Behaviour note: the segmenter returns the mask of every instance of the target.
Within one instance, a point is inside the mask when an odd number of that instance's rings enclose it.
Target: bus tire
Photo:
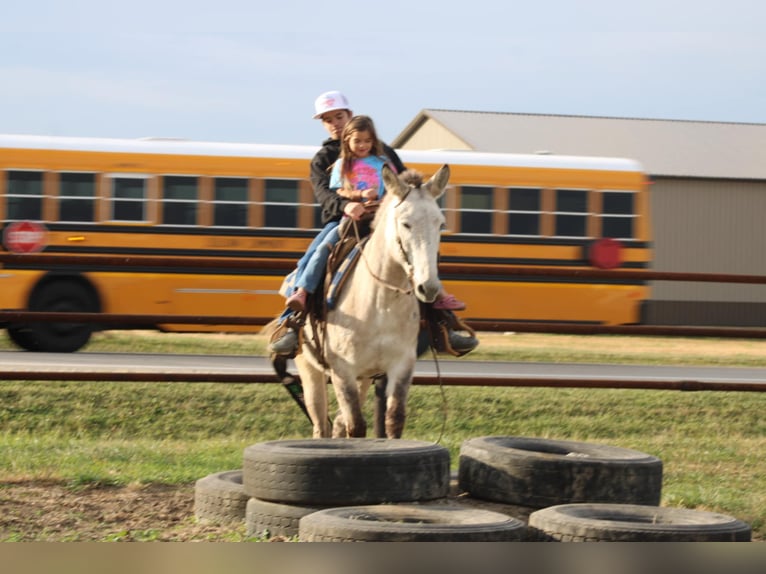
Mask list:
[[[577,542],[604,541],[631,542],[635,541],[656,542],[714,542],[719,541],[746,542],[751,540],[751,526],[737,519],[723,514],[688,509],[651,506],[612,504],[570,504],[550,507],[533,512],[529,518],[529,537],[539,541]]]
[[[299,521],[299,540],[305,542],[351,542],[376,541],[399,542],[438,541],[473,542],[520,541],[526,539],[526,525],[520,520],[507,515],[495,512],[449,505],[418,506],[419,505],[373,505],[325,509],[305,516]]]
[[[271,538],[280,536],[287,538],[297,537],[299,533],[299,522],[302,517],[325,508],[316,506],[290,505],[266,501],[250,497],[247,503],[245,519],[246,525],[246,533],[248,537],[262,536]]]
[[[9,325],[7,328],[7,332],[10,340],[20,348],[27,351],[38,351],[39,349],[36,343],[36,337],[34,331],[28,325]]]
[[[77,313],[100,312],[100,307],[95,293],[90,286],[77,280],[65,279],[55,279],[42,284],[36,288],[31,295],[29,309],[38,312],[72,312]],[[75,352],[87,345],[94,330],[94,324],[84,323],[40,322],[29,325],[34,350],[48,352]]]
[[[221,524],[241,522],[245,519],[248,498],[244,492],[242,480],[242,470],[233,470],[214,473],[196,481],[195,488],[194,514],[197,519],[203,522],[211,522]]]
[[[657,505],[660,500],[662,481],[662,463],[658,458],[638,451],[612,446],[573,441],[518,437],[490,436],[468,439],[461,444],[458,473],[458,484],[461,489],[476,498],[533,508],[540,508],[569,503],[594,502]]]
[[[245,491],[249,496],[268,501],[307,505],[338,506],[431,500],[444,497],[448,494],[450,477],[450,456],[446,448],[430,442],[400,439],[395,440],[358,438],[329,439],[309,439],[281,440],[258,443],[245,448],[243,466]]]

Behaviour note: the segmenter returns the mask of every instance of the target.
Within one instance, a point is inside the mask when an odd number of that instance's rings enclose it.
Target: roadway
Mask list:
[[[431,358],[418,360],[415,377],[475,378],[499,380],[513,378],[528,380],[539,379],[569,381],[628,381],[667,382],[698,381],[703,383],[763,385],[766,391],[766,368],[634,365],[535,363],[458,360],[439,360],[437,364]],[[68,354],[46,353],[32,353],[20,351],[0,351],[0,370],[7,375],[16,372],[43,372],[152,373],[196,374],[213,373],[251,375],[263,375],[274,374],[268,358],[254,356],[98,353],[84,352]]]

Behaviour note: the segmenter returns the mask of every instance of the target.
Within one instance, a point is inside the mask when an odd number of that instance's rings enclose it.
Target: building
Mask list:
[[[420,112],[391,143],[400,149],[456,149],[488,152],[545,153],[568,155],[629,157],[642,163],[651,180],[652,222],[654,238],[654,270],[679,272],[766,275],[766,124],[758,124],[457,111],[428,109]],[[652,286],[652,298],[647,308],[646,322],[652,324],[710,326],[766,326],[766,285],[724,283],[655,281]]]

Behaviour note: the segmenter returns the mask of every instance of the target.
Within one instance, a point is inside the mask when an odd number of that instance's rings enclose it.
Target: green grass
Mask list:
[[[243,448],[258,441],[310,437],[309,423],[284,390],[275,384],[52,382],[0,381],[0,483],[22,480],[57,481],[78,488],[90,485],[189,484],[213,472],[241,468]],[[405,438],[438,441],[449,449],[456,468],[461,442],[476,436],[511,435],[589,441],[635,449],[658,456],[664,463],[663,505],[710,510],[733,515],[751,524],[755,538],[766,539],[766,393],[585,389],[437,387],[417,386],[412,389]],[[486,335],[475,358],[522,360],[766,366],[766,343],[757,341],[656,339],[623,337],[572,337],[552,335]],[[89,351],[263,354],[264,341],[254,336],[195,336],[102,333]]]

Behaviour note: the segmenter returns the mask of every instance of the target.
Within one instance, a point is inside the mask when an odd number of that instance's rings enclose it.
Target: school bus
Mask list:
[[[308,174],[315,147],[150,139],[141,140],[0,135],[0,219],[3,229],[0,270],[0,311],[59,311],[141,315],[211,315],[225,317],[274,317],[282,311],[285,300],[277,293],[286,271],[302,254],[321,225]],[[577,278],[575,271],[597,267],[631,269],[648,268],[651,258],[647,179],[638,163],[629,159],[539,155],[495,154],[458,151],[401,151],[403,163],[428,177],[445,162],[451,166],[450,189],[441,199],[447,223],[439,253],[445,287],[468,304],[461,317],[469,322],[514,321],[571,322],[614,325],[640,322],[642,304],[649,297],[648,286],[639,280]],[[69,352],[85,347],[97,325],[90,323],[27,322],[3,324],[13,342],[27,350]],[[166,324],[142,325],[165,331],[258,331],[258,325]],[[572,277],[550,277],[545,269],[572,269]],[[174,264],[162,267],[147,264],[156,257],[171,258]],[[540,269],[540,276],[513,274],[519,267]],[[45,263],[24,254],[37,252],[47,256]],[[108,324],[103,328],[122,329],[132,325]],[[121,259],[131,258],[132,265],[121,265]]]

